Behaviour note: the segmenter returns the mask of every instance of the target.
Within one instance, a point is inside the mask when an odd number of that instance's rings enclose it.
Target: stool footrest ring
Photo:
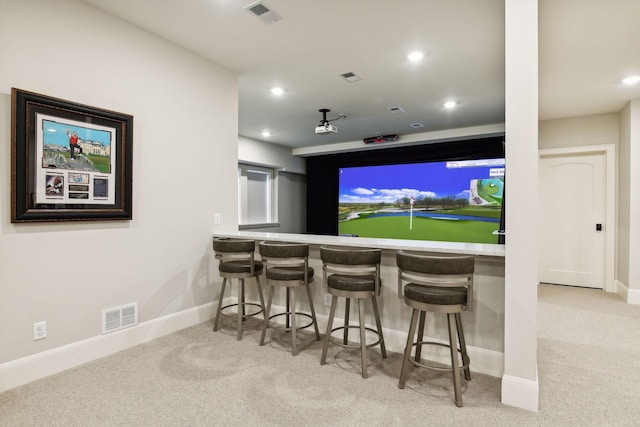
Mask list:
[[[313,317],[309,314],[301,312],[294,312],[296,313],[288,312],[282,312],[269,316],[269,321],[276,317],[287,315],[296,315],[306,317],[310,319],[310,322],[304,325],[296,327],[296,330],[301,330],[313,325]],[[286,331],[290,331],[293,329],[290,327],[282,326],[279,324],[273,324],[272,322],[268,322],[267,327],[274,329],[284,330]]]
[[[345,344],[342,342],[342,338],[334,337],[329,335],[329,341],[333,344],[340,346],[344,348],[361,348],[361,343],[355,344]],[[379,333],[375,330],[371,328],[365,327],[365,330],[374,333],[378,337],[376,341],[370,344],[366,344],[365,347],[368,348],[378,345],[381,341]],[[355,325],[350,325],[346,326],[342,326],[331,329],[331,333],[336,331],[343,330],[346,328],[355,329],[359,330],[359,326]]]
[[[220,311],[220,315],[227,317],[237,317],[237,313],[233,314],[229,313],[223,313],[224,310],[232,307],[236,307],[240,305],[247,306],[253,306],[261,308],[254,312],[250,313],[246,313],[241,317],[244,319],[252,317],[264,312],[260,304],[254,303],[244,302],[246,303],[239,304],[237,303],[231,304],[221,307]]]
[[[443,367],[439,366],[429,365],[416,361],[410,358],[410,362],[415,366],[420,367],[427,369],[439,371],[445,371],[452,372],[454,368],[449,365]],[[448,348],[452,347],[448,344],[438,342],[426,341],[418,341],[420,342],[413,343],[412,346],[415,347],[419,345],[434,345],[443,347]],[[463,362],[458,368],[460,370],[466,369],[469,367],[469,363],[464,363],[464,358],[460,357]],[[461,350],[456,348],[458,353],[462,354]]]

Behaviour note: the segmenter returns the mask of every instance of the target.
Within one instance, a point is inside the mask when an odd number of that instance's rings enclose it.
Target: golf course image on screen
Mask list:
[[[482,243],[497,243],[504,191],[504,159],[469,160],[353,167],[339,168],[338,234],[364,237]]]

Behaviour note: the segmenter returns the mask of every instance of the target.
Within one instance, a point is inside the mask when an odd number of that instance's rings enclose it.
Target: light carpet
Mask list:
[[[250,328],[239,342],[235,339],[234,319],[229,319],[221,331],[213,332],[209,321],[116,354],[0,394],[0,426],[285,426],[460,426],[635,426],[640,425],[640,384],[637,380],[640,361],[640,307],[627,305],[617,296],[594,290],[541,285],[539,289],[539,356],[540,412],[534,413],[500,404],[500,379],[472,372],[472,381],[463,383],[463,408],[457,408],[453,402],[453,390],[450,374],[413,369],[405,389],[397,389],[401,355],[392,353],[383,361],[377,348],[369,350],[369,379],[360,377],[359,352],[331,345],[327,365],[319,365],[322,346],[311,334],[303,334],[300,352],[295,358],[291,354],[287,336],[275,330],[265,346],[259,347],[258,322],[247,321]]]

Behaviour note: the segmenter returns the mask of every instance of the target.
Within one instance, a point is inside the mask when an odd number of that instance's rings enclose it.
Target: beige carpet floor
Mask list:
[[[541,285],[539,289],[539,357],[540,413],[533,413],[500,404],[500,379],[472,372],[472,379],[463,389],[464,408],[457,408],[453,403],[450,375],[414,370],[404,390],[397,389],[401,355],[393,354],[384,361],[377,349],[370,350],[369,379],[360,378],[359,352],[331,346],[327,365],[320,366],[321,343],[307,333],[302,340],[302,349],[296,358],[291,355],[286,338],[275,333],[265,346],[260,347],[257,326],[237,342],[232,322],[220,332],[211,332],[210,321],[116,354],[0,394],[0,426],[419,426],[640,426],[640,306],[628,306],[617,296],[593,290]]]

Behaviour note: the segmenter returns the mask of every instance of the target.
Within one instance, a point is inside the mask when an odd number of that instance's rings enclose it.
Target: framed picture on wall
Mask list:
[[[132,160],[133,116],[50,97],[18,89],[12,87],[12,184],[11,223],[54,221],[130,220],[132,216]]]

